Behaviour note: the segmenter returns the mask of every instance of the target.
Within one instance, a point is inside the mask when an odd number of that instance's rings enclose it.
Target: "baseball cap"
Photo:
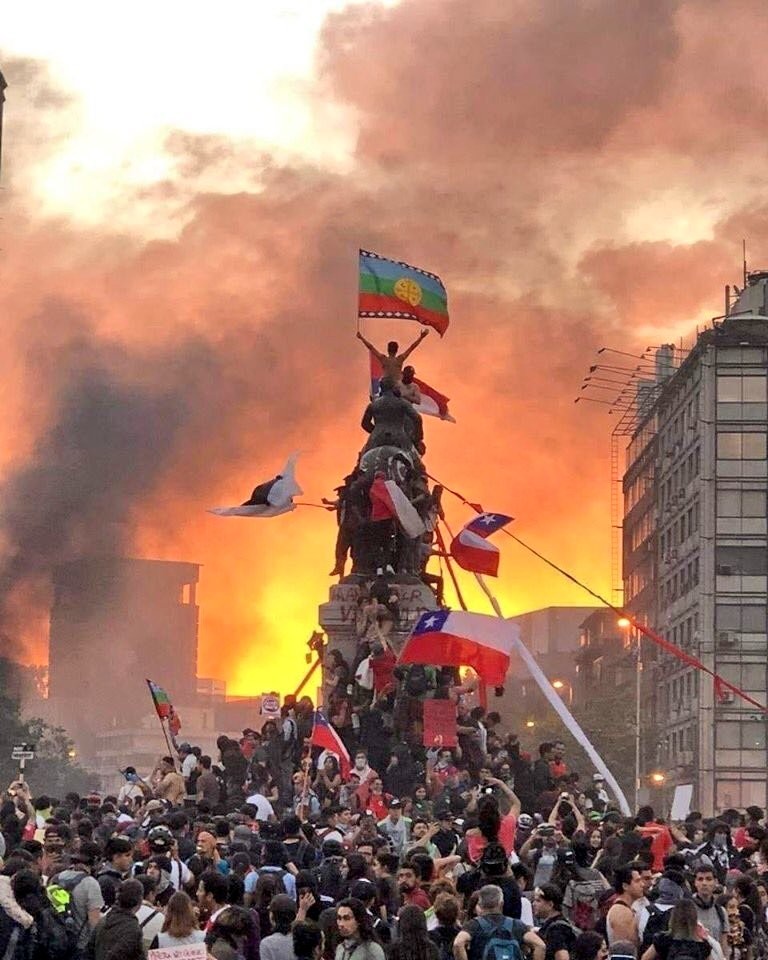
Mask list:
[[[604,782],[604,778],[602,774],[598,773],[594,773],[592,776],[593,781],[598,782]]]
[[[389,809],[402,809],[402,801],[394,797],[390,802],[388,806]]]

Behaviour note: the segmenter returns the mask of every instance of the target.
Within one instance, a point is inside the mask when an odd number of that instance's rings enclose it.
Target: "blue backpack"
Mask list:
[[[502,917],[499,923],[495,923],[486,917],[479,917],[478,922],[482,931],[488,935],[488,940],[483,950],[482,960],[523,960],[521,948],[518,939],[514,936],[517,928],[528,929],[520,922],[507,917]]]

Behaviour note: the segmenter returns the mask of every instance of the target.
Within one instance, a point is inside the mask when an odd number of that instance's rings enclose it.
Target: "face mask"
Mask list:
[[[357,758],[355,762],[356,768],[360,770],[364,769],[366,765],[366,758]]]

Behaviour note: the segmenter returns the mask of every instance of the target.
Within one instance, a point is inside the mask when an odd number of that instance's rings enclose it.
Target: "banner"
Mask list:
[[[200,943],[196,944],[184,945],[150,949],[148,953],[148,960],[207,960],[208,955],[205,943]]]
[[[457,746],[456,703],[450,700],[442,700],[426,699],[423,703],[423,744],[428,748],[445,748]]]

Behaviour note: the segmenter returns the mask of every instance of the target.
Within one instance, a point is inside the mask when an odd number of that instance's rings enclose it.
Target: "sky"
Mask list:
[[[45,660],[51,569],[65,559],[100,551],[201,563],[199,674],[224,678],[234,694],[291,689],[305,670],[305,646],[332,581],[334,517],[309,507],[267,522],[224,520],[206,514],[206,507],[240,501],[297,449],[306,499],[317,503],[352,467],[364,439],[358,424],[366,401],[367,358],[354,338],[358,246],[440,273],[448,290],[452,322],[444,339],[430,335],[414,357],[418,375],[449,396],[457,424],[426,423],[427,464],[431,473],[489,509],[514,514],[516,533],[602,592],[610,592],[609,438],[612,422],[604,406],[572,403],[600,346],[641,354],[651,344],[686,341],[722,310],[724,283],[740,282],[742,237],[753,268],[766,266],[768,233],[768,85],[763,8],[756,0],[411,0],[385,3],[303,2],[133,3],[129,17],[110,4],[42,0],[5,11],[0,61],[7,83],[0,199],[0,374],[6,387],[0,434],[0,627],[5,652],[28,663]],[[510,542],[503,544],[498,596],[509,615],[549,605],[590,603],[588,597]],[[415,324],[366,321],[369,339],[410,341],[419,331]],[[452,502],[448,520],[457,527],[467,516]],[[484,599],[467,586],[472,607],[485,612]]]

